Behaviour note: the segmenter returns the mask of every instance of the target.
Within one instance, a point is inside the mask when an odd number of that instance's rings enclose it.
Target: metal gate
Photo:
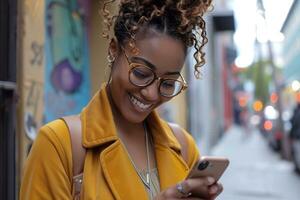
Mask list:
[[[16,0],[2,0],[0,3],[0,45],[1,43],[0,52],[0,178],[0,199],[11,200],[16,199],[16,183],[15,179],[16,169],[15,165],[16,151],[15,138],[16,134],[15,130],[16,112],[15,104],[16,74],[16,28],[17,6]]]

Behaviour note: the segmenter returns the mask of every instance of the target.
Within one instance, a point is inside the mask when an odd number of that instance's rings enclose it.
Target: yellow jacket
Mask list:
[[[82,141],[83,145],[86,149],[82,196],[84,200],[108,200],[112,199],[127,200],[132,200],[136,199],[141,200],[149,198],[145,188],[134,169],[116,134],[116,129],[105,89],[103,88],[90,102],[83,110],[81,114],[82,128]],[[24,173],[21,186],[20,195],[20,200],[46,200],[50,199],[61,200],[68,200],[72,199],[71,192],[72,168],[72,158],[70,137],[67,126],[62,120],[55,120],[42,127],[33,145],[25,165]],[[159,118],[158,114],[154,111],[147,118],[149,126],[153,135],[155,152],[161,191],[184,179],[190,169],[197,160],[199,156],[197,148],[191,136],[186,131],[185,133],[188,143],[188,162],[186,163],[181,156],[181,147],[173,133],[166,122]]]

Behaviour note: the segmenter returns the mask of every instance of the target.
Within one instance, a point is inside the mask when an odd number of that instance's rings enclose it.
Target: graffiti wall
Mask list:
[[[42,126],[43,120],[43,111],[44,105],[43,101],[44,89],[44,43],[44,22],[43,18],[44,14],[44,1],[25,0],[23,6],[23,16],[20,31],[21,50],[20,53],[22,69],[21,80],[22,84],[20,86],[22,93],[21,99],[23,109],[21,122],[23,122],[20,127],[23,127],[27,137],[31,140],[34,140],[38,127]]]
[[[86,21],[88,10],[88,1],[80,0],[46,0],[45,7],[45,62],[45,82],[44,89],[45,95],[44,116],[45,122],[48,122],[59,117],[71,114],[79,113],[81,110],[87,103],[90,97],[89,63],[89,58],[87,32],[87,21]]]
[[[19,2],[20,4],[18,27],[18,42],[17,40],[18,48],[18,62],[17,60],[18,78],[17,82],[19,98],[17,109],[18,109],[17,136],[16,140],[17,146],[16,165],[17,163],[17,179],[21,178],[21,172],[23,164],[26,158],[31,145],[36,136],[37,130],[43,125],[44,101],[44,65],[45,61],[44,48],[45,43],[44,30],[44,9],[45,5],[43,0],[25,0]]]

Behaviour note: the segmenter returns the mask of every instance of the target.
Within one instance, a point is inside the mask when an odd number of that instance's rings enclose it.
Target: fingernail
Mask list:
[[[215,181],[216,180],[212,177],[208,177],[207,179],[209,184],[210,185],[214,183]]]
[[[217,192],[218,188],[215,186],[214,186],[210,188],[210,193],[213,194]]]

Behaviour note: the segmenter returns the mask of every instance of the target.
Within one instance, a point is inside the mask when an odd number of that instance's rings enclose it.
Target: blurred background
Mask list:
[[[206,47],[206,64],[202,70],[201,80],[194,79],[193,70],[194,60],[192,56],[194,50],[190,49],[183,72],[189,84],[189,90],[158,109],[166,120],[178,123],[192,134],[198,145],[202,155],[216,155],[229,157],[231,163],[221,180],[225,189],[218,199],[223,200],[300,200],[300,194],[300,62],[300,18],[296,16],[300,9],[300,2],[296,0],[214,0],[214,8],[206,17],[209,42]],[[17,199],[24,162],[39,129],[42,125],[56,118],[70,114],[78,113],[100,87],[101,83],[108,80],[109,70],[107,66],[107,51],[108,41],[101,37],[103,25],[99,10],[102,0],[0,0],[0,57],[1,61],[0,76],[0,199]],[[111,6],[112,12],[118,8]]]

